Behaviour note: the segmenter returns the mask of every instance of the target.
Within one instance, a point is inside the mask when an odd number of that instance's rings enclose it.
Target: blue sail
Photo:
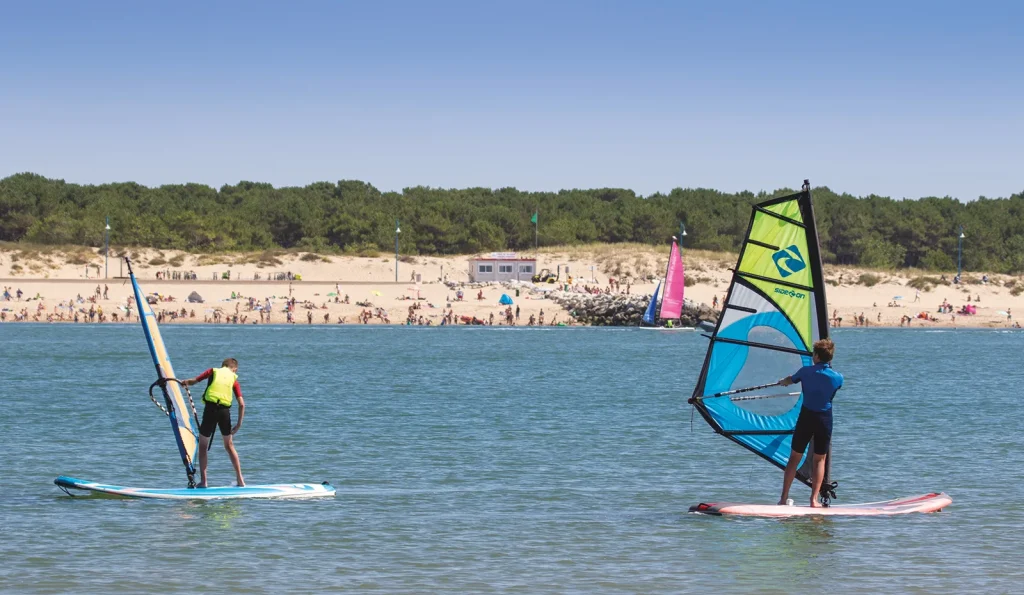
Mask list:
[[[658,299],[661,283],[660,279],[653,294],[650,302],[642,318],[643,323],[654,325],[657,319],[656,314]]]

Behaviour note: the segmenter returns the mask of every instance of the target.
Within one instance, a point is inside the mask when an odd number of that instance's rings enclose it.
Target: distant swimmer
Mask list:
[[[835,347],[831,339],[822,339],[814,343],[812,357],[813,365],[800,368],[796,373],[780,380],[779,385],[786,386],[801,382],[803,390],[803,403],[792,437],[790,457],[785,470],[783,487],[779,505],[786,504],[791,486],[804,453],[813,437],[812,491],[810,502],[810,507],[820,507],[819,494],[825,471],[826,456],[829,450],[833,426],[832,401],[836,393],[843,385],[843,376],[831,368]]]
[[[202,488],[207,487],[207,476],[208,450],[210,441],[216,428],[220,429],[226,450],[236,473],[237,486],[241,487],[245,485],[240,466],[239,457],[233,445],[232,437],[241,427],[244,415],[245,405],[237,378],[238,362],[233,358],[226,358],[218,369],[208,369],[197,377],[181,381],[184,386],[194,385],[205,379],[208,383],[202,399],[205,405],[200,429],[199,452],[201,480],[197,487]],[[234,396],[238,400],[238,423],[232,428],[230,414]]]

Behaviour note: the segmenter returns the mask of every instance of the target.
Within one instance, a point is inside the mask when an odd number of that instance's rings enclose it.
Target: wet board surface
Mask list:
[[[61,476],[53,481],[58,486],[72,495],[105,495],[136,498],[193,500],[250,499],[292,499],[334,497],[336,488],[326,482],[318,484],[306,483],[262,485],[249,485],[241,487],[175,488],[167,489],[118,486]]]
[[[731,503],[702,503],[690,508],[690,512],[713,515],[726,515],[772,517],[809,516],[888,516],[905,514],[937,512],[951,504],[952,499],[944,493],[931,493],[921,495],[879,502],[820,508],[812,508],[808,506],[768,505]]]

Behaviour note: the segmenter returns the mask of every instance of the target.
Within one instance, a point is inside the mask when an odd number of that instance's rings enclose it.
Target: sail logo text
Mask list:
[[[775,252],[772,256],[774,262],[781,277],[785,278],[806,268],[806,264],[799,250],[795,244],[789,247]]]
[[[777,293],[798,299],[804,299],[807,294],[790,289],[785,289],[777,287],[773,290]]]

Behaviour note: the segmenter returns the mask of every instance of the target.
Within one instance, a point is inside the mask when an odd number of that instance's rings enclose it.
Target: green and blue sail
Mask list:
[[[789,387],[774,386],[754,391],[715,396],[725,392],[771,384],[811,363],[813,342],[828,336],[827,306],[817,234],[809,185],[805,184],[802,192],[755,204],[748,229],[716,329],[712,334],[702,370],[690,401],[714,430],[783,469],[790,457],[792,433],[801,407],[802,397],[797,384]],[[810,485],[809,457],[805,456],[797,475],[800,481]],[[831,483],[826,476],[822,490],[828,489]]]

